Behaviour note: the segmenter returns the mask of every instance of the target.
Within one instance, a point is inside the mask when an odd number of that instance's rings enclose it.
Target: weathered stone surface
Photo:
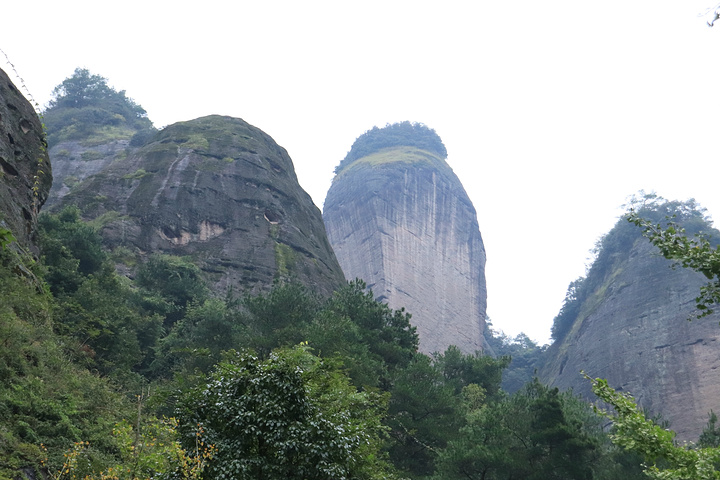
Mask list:
[[[97,145],[86,145],[79,141],[65,141],[50,147],[49,154],[52,161],[54,182],[49,196],[47,200],[47,207],[50,207],[59,201],[70,192],[71,188],[78,184],[88,177],[100,172],[115,160],[121,160],[137,150],[129,146],[130,139],[120,139]]]
[[[36,244],[38,212],[46,200],[52,184],[52,174],[43,134],[42,126],[34,109],[13,83],[5,72],[0,69],[0,226],[11,230],[18,243],[37,255],[38,251]]]
[[[75,204],[80,206],[86,219],[95,219],[109,248],[125,246],[143,254],[160,253],[191,256],[207,274],[219,292],[230,286],[241,291],[252,292],[268,288],[275,278],[294,278],[321,294],[327,295],[344,283],[344,277],[327,239],[319,210],[298,183],[292,162],[286,151],[263,132],[240,119],[215,115],[169,125],[137,151],[117,160],[76,187],[62,199],[60,205]]]
[[[475,210],[458,178],[444,160],[427,151],[412,147],[392,147],[364,157],[343,168],[335,178],[325,200],[323,216],[331,244],[348,279],[363,278],[379,300],[385,300],[393,308],[405,307],[412,315],[411,323],[418,328],[421,351],[428,353],[442,351],[454,344],[468,354],[488,347],[485,340],[486,286],[484,272],[486,257]]]
[[[562,389],[572,388],[574,392],[594,401],[588,382],[580,375],[581,369],[593,377],[606,378],[611,386],[634,396],[640,405],[670,421],[670,427],[678,432],[678,439],[696,441],[708,419],[710,409],[720,410],[720,313],[690,323],[688,319],[695,308],[694,300],[705,280],[702,275],[679,267],[672,269],[672,263],[662,257],[657,249],[644,238],[637,238],[629,251],[606,272],[603,281],[581,307],[581,314],[566,337],[552,345],[547,354],[547,361],[540,373],[541,379]]]

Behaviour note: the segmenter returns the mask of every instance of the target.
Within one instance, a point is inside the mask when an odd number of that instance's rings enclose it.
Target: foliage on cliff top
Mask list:
[[[434,153],[442,159],[447,158],[447,151],[439,135],[432,129],[421,123],[404,122],[389,124],[382,128],[374,127],[358,137],[345,157],[335,169],[336,174],[356,160],[389,147],[404,146],[414,147]]]
[[[129,138],[139,132],[154,131],[152,123],[147,117],[146,111],[138,104],[126,95],[124,90],[118,91],[108,85],[107,79],[99,75],[91,74],[87,69],[77,68],[71,76],[55,87],[53,97],[44,113],[44,119],[48,136],[48,142],[51,147],[61,141],[72,140],[91,141],[94,135],[101,134],[104,138],[109,135],[111,139]]]
[[[607,278],[620,261],[626,259],[636,241],[642,237],[644,232],[628,221],[627,216],[623,216],[610,231],[598,241],[594,249],[595,259],[585,276],[574,281],[569,285],[563,305],[552,326],[552,338],[556,341],[563,339],[572,328],[586,303]],[[693,199],[684,202],[678,201],[670,201],[654,194],[641,193],[641,197],[632,199],[630,203],[637,215],[647,220],[652,224],[667,225],[671,220],[680,225],[689,233],[696,234],[703,232],[716,232],[705,212]]]

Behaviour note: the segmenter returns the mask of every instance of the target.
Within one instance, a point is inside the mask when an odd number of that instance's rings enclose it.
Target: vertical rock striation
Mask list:
[[[52,182],[52,175],[41,123],[34,109],[13,83],[5,72],[0,69],[0,227],[10,230],[20,245],[38,255],[36,243],[37,229],[37,216],[40,208],[48,197]]]
[[[221,291],[231,287],[240,292],[255,292],[269,288],[276,278],[292,279],[325,296],[344,284],[344,277],[327,239],[320,212],[298,183],[292,162],[286,151],[259,129],[237,118],[213,115],[168,126],[126,157],[117,159],[76,186],[60,200],[58,207],[70,204],[79,205],[86,219],[94,221],[109,248],[124,247],[143,256],[149,252],[188,256],[201,267],[215,287]]]
[[[486,289],[484,270],[486,258],[475,210],[459,180],[444,160],[434,152],[412,146],[412,140],[410,146],[398,145],[383,148],[341,165],[325,200],[323,216],[330,241],[347,278],[363,278],[377,298],[386,301],[393,308],[405,307],[412,315],[412,323],[418,330],[421,351],[428,353],[441,352],[451,345],[455,345],[468,354],[488,347],[483,335],[485,329]]]
[[[566,333],[549,348],[540,376],[543,380],[562,389],[572,388],[574,392],[594,401],[589,384],[580,374],[581,370],[594,377],[606,378],[612,387],[633,395],[641,406],[669,421],[681,440],[697,441],[711,409],[720,410],[720,330],[718,313],[705,318],[688,321],[695,307],[694,299],[706,280],[702,275],[691,270],[673,267],[646,238],[640,237],[640,229],[622,220],[607,237],[598,257],[583,283],[589,283],[578,296],[572,321],[568,323]]]

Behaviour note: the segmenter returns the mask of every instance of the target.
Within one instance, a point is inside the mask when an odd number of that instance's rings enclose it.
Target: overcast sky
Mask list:
[[[425,123],[440,135],[449,151],[448,161],[474,202],[487,253],[488,313],[495,328],[512,335],[522,332],[545,344],[569,283],[583,274],[595,242],[614,225],[628,196],[643,188],[673,200],[693,198],[720,219],[717,134],[720,130],[720,24],[712,30],[699,15],[716,4],[707,0],[505,1],[192,1],[40,1],[3,4],[0,44],[37,103],[46,104],[53,88],[80,66],[108,78],[110,84],[142,105],[157,127],[210,114],[224,114],[242,118],[272,136],[291,155],[301,184],[321,209],[335,167],[361,133],[375,126],[406,120]],[[3,57],[0,66],[15,78]]]

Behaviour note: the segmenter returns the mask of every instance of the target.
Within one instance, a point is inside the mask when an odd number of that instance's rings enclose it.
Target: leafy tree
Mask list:
[[[83,279],[92,274],[98,272],[107,259],[107,255],[103,249],[101,236],[89,225],[80,220],[80,210],[75,206],[68,206],[57,214],[44,214],[39,217],[39,224],[41,231],[41,238],[40,245],[44,263],[48,269],[47,280],[54,294],[72,293],[76,291]]]
[[[173,418],[160,420],[151,416],[134,427],[124,420],[116,424],[111,434],[117,445],[118,456],[100,465],[92,461],[91,444],[86,441],[76,442],[67,452],[63,463],[56,472],[48,472],[53,480],[67,480],[81,478],[85,480],[110,480],[169,479],[174,478],[191,480],[200,479],[207,463],[212,458],[215,448],[204,441],[201,430],[196,431],[195,448],[186,450],[181,447],[176,430],[177,420]]]
[[[136,133],[155,131],[146,112],[141,106],[126,96],[125,91],[117,91],[107,84],[107,79],[99,75],[91,74],[87,69],[77,68],[71,77],[67,78],[53,90],[53,97],[44,113],[44,120],[48,135],[48,142],[51,146],[62,140],[82,140],[103,128],[111,127],[127,130],[123,135],[129,137]]]
[[[397,467],[413,478],[430,476],[434,472],[436,452],[446,446],[447,442],[462,425],[462,417],[459,411],[460,399],[455,393],[455,387],[445,382],[442,370],[434,363],[432,358],[419,353],[408,366],[395,372],[392,384],[388,423],[391,428],[391,435],[394,441],[389,448],[390,458]]]
[[[615,415],[606,414],[613,422],[612,441],[621,447],[642,455],[645,461],[645,473],[650,478],[668,480],[703,480],[720,478],[720,472],[716,467],[720,462],[720,448],[714,446],[696,447],[685,445],[678,445],[674,440],[675,432],[662,427],[646,417],[645,413],[640,409],[629,394],[616,392],[604,379],[585,377],[592,382],[592,391],[603,401],[610,405],[615,411]]]
[[[626,217],[629,222],[641,228],[643,233],[660,251],[665,258],[675,261],[683,267],[692,269],[704,275],[710,281],[704,286],[700,288],[700,294],[696,299],[696,307],[700,311],[695,317],[701,318],[714,312],[712,306],[720,302],[720,246],[713,242],[710,233],[717,233],[706,216],[704,210],[700,209],[693,200],[683,203],[666,201],[660,197],[653,196],[645,197],[639,207],[633,207]],[[664,214],[664,218],[659,218],[658,212]]]
[[[411,315],[402,308],[398,310],[393,310],[383,303],[376,301],[372,292],[361,279],[357,279],[350,282],[343,288],[335,292],[324,307],[324,312],[332,317],[349,319],[357,327],[358,341],[367,346],[370,356],[383,364],[389,371],[406,365],[410,362],[417,351],[418,345],[418,338],[415,327],[411,326],[410,321]],[[387,376],[381,374],[380,382],[381,386],[386,387]],[[319,350],[324,351],[322,344]]]
[[[40,249],[47,270],[46,279],[51,291],[55,296],[55,331],[62,335],[73,338],[79,347],[77,359],[87,366],[94,368],[103,374],[119,374],[125,376],[132,371],[138,372],[147,368],[156,342],[162,332],[162,320],[159,315],[145,311],[138,305],[135,293],[116,273],[102,247],[101,237],[93,228],[80,220],[77,207],[67,207],[59,213],[40,216],[41,236]]]
[[[383,149],[398,146],[410,146],[429,151],[444,160],[447,156],[447,151],[442,141],[435,131],[421,123],[412,123],[408,121],[398,123],[389,124],[382,128],[374,127],[357,138],[346,156],[335,169],[336,174],[354,161]]]
[[[185,315],[186,310],[192,303],[202,303],[208,296],[208,290],[199,268],[188,259],[169,255],[155,254],[150,257],[148,261],[139,268],[135,280],[137,285],[142,289],[144,294],[143,299],[144,306],[151,312],[163,315],[165,328],[169,328],[176,322]]]
[[[508,364],[510,358],[495,359],[489,356],[480,354],[468,355],[462,353],[457,347],[451,346],[442,354],[431,357],[418,353],[408,366],[396,370],[392,383],[388,424],[394,441],[389,450],[393,463],[413,478],[428,477],[434,472],[437,453],[456,437],[458,429],[465,423],[462,408],[462,391],[470,385],[482,392],[484,397],[495,398],[500,395],[500,386],[502,371]]]
[[[699,437],[698,445],[701,447],[720,447],[720,429],[717,425],[718,417],[712,410],[709,415],[708,423]]]
[[[280,347],[288,347],[306,340],[306,329],[320,309],[320,299],[297,282],[276,282],[269,293],[255,296],[246,296],[239,305],[240,313],[235,320],[242,325],[242,345],[253,349],[263,359],[267,357],[273,349]]]
[[[598,457],[601,432],[598,424],[587,417],[588,407],[571,395],[543,385],[536,379],[511,397],[488,402],[481,387],[471,384],[464,388],[464,406],[466,425],[460,429],[460,435],[448,443],[448,447],[439,454],[436,478],[449,479],[574,479],[593,478],[593,467]]]
[[[205,384],[195,389],[182,398],[179,413],[181,419],[180,430],[185,441],[191,442],[197,425],[203,428],[209,442],[216,446],[216,455],[208,465],[205,478],[222,479],[288,479],[391,478],[391,470],[380,451],[384,430],[381,420],[385,409],[386,396],[356,390],[342,372],[311,354],[307,347],[300,347],[275,351],[265,361],[250,352],[241,353],[218,365]]]

